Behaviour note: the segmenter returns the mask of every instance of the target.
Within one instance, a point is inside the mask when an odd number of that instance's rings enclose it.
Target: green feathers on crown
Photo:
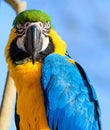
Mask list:
[[[49,15],[42,11],[38,10],[27,10],[25,11],[24,11],[18,14],[15,19],[13,23],[13,24],[16,28],[16,24],[18,23],[23,24],[28,21],[33,22],[41,21],[42,23],[49,22],[50,22],[51,25],[51,17],[50,19]]]

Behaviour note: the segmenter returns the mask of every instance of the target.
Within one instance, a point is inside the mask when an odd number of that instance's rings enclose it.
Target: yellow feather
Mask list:
[[[31,61],[20,65],[14,65],[9,55],[10,44],[12,43],[12,39],[13,41],[16,37],[17,36],[15,27],[13,28],[11,32],[9,40],[7,45],[5,51],[6,60],[8,64],[8,68],[11,75],[14,80],[16,87],[18,95],[17,104],[17,112],[20,116],[20,129],[25,130],[49,130],[48,124],[47,122],[44,104],[40,81],[41,75],[42,62],[35,62],[34,66]],[[66,52],[66,45],[65,43],[58,35],[53,29],[51,29],[49,34],[52,39],[55,49],[54,53],[61,54],[59,55],[65,56]]]
[[[59,55],[65,56],[66,52],[66,44],[60,37],[57,33],[57,32],[52,29],[51,29],[49,34],[52,39],[53,43],[55,47],[54,53],[61,54]]]
[[[6,60],[8,64],[9,71],[11,75],[14,80],[17,89],[18,95],[17,108],[17,112],[20,116],[20,129],[25,130],[49,130],[49,129],[46,117],[45,109],[44,105],[43,96],[40,83],[41,71],[42,64],[40,62],[36,62],[33,66],[32,62],[30,62],[20,65],[13,65],[9,55],[10,43],[11,45],[12,40],[16,38],[16,29],[13,28],[11,32],[9,40],[5,50]]]

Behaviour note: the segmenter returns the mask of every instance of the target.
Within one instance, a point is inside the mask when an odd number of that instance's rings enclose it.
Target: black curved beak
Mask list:
[[[39,28],[37,26],[33,25],[29,27],[26,33],[26,36],[24,45],[26,50],[32,57],[32,62],[34,65],[37,55],[41,48],[41,32]]]

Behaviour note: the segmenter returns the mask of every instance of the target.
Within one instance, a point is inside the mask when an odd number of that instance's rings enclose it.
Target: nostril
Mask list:
[[[43,23],[41,22],[37,22],[37,23],[41,30],[42,30],[43,26]]]
[[[25,26],[28,27],[30,24],[30,22],[26,22]]]
[[[39,23],[40,27],[42,27],[42,23]]]
[[[39,52],[40,55],[44,54],[42,53],[44,52]]]

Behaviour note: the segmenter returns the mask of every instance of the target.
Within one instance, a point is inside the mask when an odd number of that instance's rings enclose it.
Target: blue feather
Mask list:
[[[96,94],[87,77],[84,71],[80,65],[78,63],[74,64],[70,63],[67,56],[61,56],[57,54],[50,54],[45,58],[43,63],[42,70],[41,84],[44,95],[44,99],[47,117],[48,123],[51,129],[54,130],[101,130],[99,118],[100,114],[99,111],[100,111],[97,99]]]

